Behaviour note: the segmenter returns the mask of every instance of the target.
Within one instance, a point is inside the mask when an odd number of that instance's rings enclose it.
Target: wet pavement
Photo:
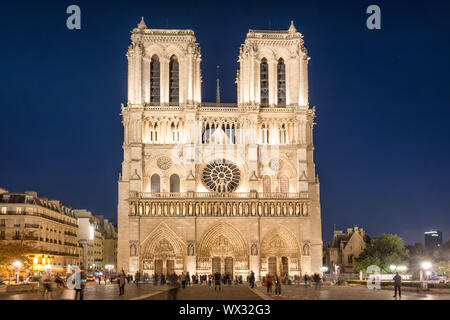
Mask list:
[[[281,295],[276,295],[272,293],[267,294],[267,288],[260,286],[254,288],[267,299],[306,300],[393,300],[400,298],[393,298],[394,292],[391,290],[375,290],[360,286],[356,287],[344,286],[323,286],[319,289],[312,287],[306,287],[303,285],[286,285],[282,287]],[[401,300],[450,300],[450,294],[446,293],[416,292],[403,290]]]
[[[266,288],[259,284],[252,290],[247,284],[239,285],[229,285],[222,286],[222,291],[215,291],[214,287],[195,285],[185,288],[178,288],[176,296],[176,300],[259,300],[263,299],[311,300],[393,300],[399,298],[393,298],[393,290],[371,290],[365,287],[333,286],[324,286],[320,289],[298,285],[282,285],[282,294],[278,296],[271,293],[267,293]],[[84,300],[165,300],[174,298],[170,287],[165,285],[141,284],[137,287],[133,282],[126,285],[124,296],[119,296],[119,289],[117,284],[108,284],[88,283],[85,288],[84,295]],[[69,289],[57,289],[52,292],[52,296],[43,296],[42,291],[15,293],[0,293],[0,300],[44,300],[48,299],[59,300],[70,300],[74,298],[74,291]],[[419,292],[403,290],[401,300],[450,300],[450,293]]]
[[[221,290],[215,291],[214,286],[194,285],[186,288],[178,288],[176,295],[176,300],[262,300],[262,298],[256,293],[249,289],[248,285],[223,285]],[[169,292],[160,293],[147,298],[144,300],[168,300],[173,299],[173,291],[167,291]]]
[[[84,290],[84,300],[128,300],[141,299],[149,296],[150,295],[165,292],[169,288],[166,286],[155,286],[151,284],[141,284],[137,287],[135,283],[128,283],[125,287],[125,293],[123,296],[119,296],[119,286],[116,284],[99,284],[96,282],[88,282]],[[70,300],[74,299],[74,290],[58,288],[52,291],[50,296],[47,292],[45,296],[41,290],[31,292],[11,293],[4,293],[0,294],[0,300]]]

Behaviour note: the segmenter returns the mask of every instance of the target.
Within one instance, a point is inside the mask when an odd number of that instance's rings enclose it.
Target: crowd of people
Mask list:
[[[169,291],[169,298],[175,299],[178,288],[185,288],[194,285],[213,287],[215,291],[221,291],[223,286],[227,285],[230,286],[234,283],[236,285],[242,285],[244,282],[242,275],[237,275],[233,278],[230,274],[222,274],[218,272],[211,274],[192,274],[183,272],[179,275],[173,272],[170,274],[156,273],[152,275],[152,281],[153,285],[167,285],[171,287]],[[134,282],[137,288],[141,283],[150,283],[150,279],[147,274],[142,277],[139,271],[133,275],[127,274],[122,270],[117,276],[108,278],[106,275],[102,277],[96,277],[99,284],[108,282],[113,284],[113,279],[117,280],[119,296],[125,295],[125,288],[127,283]],[[281,295],[282,288],[282,284],[300,283],[300,276],[289,277],[285,274],[279,275],[268,274],[262,278],[261,284],[266,287],[267,293],[270,294]],[[54,288],[66,287],[66,281],[64,277],[59,274],[44,273],[40,280],[44,298],[52,299],[52,292]],[[75,295],[74,299],[78,299],[82,300],[86,281],[86,273],[81,270],[80,277],[81,281],[75,283]],[[305,274],[303,279],[305,286],[310,286],[314,283],[316,289],[320,289],[322,280],[319,274],[315,274],[311,276]],[[256,284],[255,272],[251,271],[246,280],[250,287],[254,288]]]

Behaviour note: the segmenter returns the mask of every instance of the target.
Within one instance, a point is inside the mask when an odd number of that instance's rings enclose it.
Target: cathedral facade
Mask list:
[[[308,55],[302,36],[291,23],[290,29],[277,31],[249,30],[239,53],[239,68],[236,79],[237,89],[237,103],[203,103],[201,97],[200,49],[192,30],[149,29],[142,18],[137,28],[133,29],[127,54],[128,64],[128,102],[121,109],[124,132],[122,172],[118,182],[118,270],[151,275],[173,273],[208,274],[217,272],[246,278],[250,271],[254,271],[257,279],[267,274],[301,275],[321,272],[322,258],[321,214],[318,178],[313,157],[313,132],[315,109],[308,105]]]

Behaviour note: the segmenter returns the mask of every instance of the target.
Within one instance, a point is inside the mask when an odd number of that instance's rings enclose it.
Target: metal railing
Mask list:
[[[55,218],[42,213],[34,213],[22,212],[18,213],[14,211],[8,211],[5,213],[1,213],[0,216],[3,215],[23,215],[36,216],[51,220],[57,222],[61,223],[75,227],[78,227],[78,225],[73,223],[68,222],[61,219]],[[21,225],[14,225],[15,227]]]
[[[28,228],[39,228],[39,225],[37,224],[33,224],[25,223],[25,227]]]

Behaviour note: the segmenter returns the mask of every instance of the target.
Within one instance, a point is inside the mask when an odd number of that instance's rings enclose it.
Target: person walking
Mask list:
[[[281,295],[281,280],[279,276],[278,275],[275,279],[275,295]]]
[[[171,300],[176,300],[179,287],[178,276],[174,273],[176,272],[172,272],[172,274],[167,276],[168,286],[169,284],[172,288],[168,291],[168,299]]]
[[[221,274],[218,272],[216,272],[214,276],[214,279],[215,285],[214,289],[216,292],[218,288],[220,292],[222,288],[221,287]]]
[[[191,285],[191,278],[189,272],[187,272],[186,275],[186,285],[189,286]]]
[[[83,267],[81,267],[80,274],[80,281],[76,281],[75,284],[75,298],[74,298],[76,301],[79,295],[79,300],[83,300],[85,284],[86,284],[86,275],[84,271],[83,272]]]
[[[313,279],[315,283],[315,289],[319,289],[320,291],[320,285],[321,279],[320,275],[316,273],[315,275],[314,273]]]
[[[135,275],[135,281],[136,287],[139,287],[140,276],[140,272],[138,270]]]
[[[255,282],[255,275],[253,271],[251,271],[249,279],[250,284],[251,288],[254,288]]]
[[[120,274],[118,282],[119,286],[119,296],[123,296],[124,295],[126,280],[126,276],[124,271],[122,269],[122,273]]]
[[[185,288],[186,286],[186,275],[184,273],[183,271],[180,277],[180,279],[182,286],[182,288]]]
[[[272,280],[272,276],[269,274],[266,278],[267,294],[272,293],[272,284],[273,284]]]
[[[397,289],[398,291],[399,298],[401,298],[401,285],[402,279],[398,272],[397,272],[393,279],[394,281],[394,288],[395,292],[393,297],[395,298],[397,295]]]
[[[307,287],[310,279],[307,273],[306,273],[304,277],[305,287]]]
[[[44,273],[42,278],[43,280],[43,298],[50,299],[48,298],[53,299],[52,286],[52,276],[49,271],[45,272]]]

